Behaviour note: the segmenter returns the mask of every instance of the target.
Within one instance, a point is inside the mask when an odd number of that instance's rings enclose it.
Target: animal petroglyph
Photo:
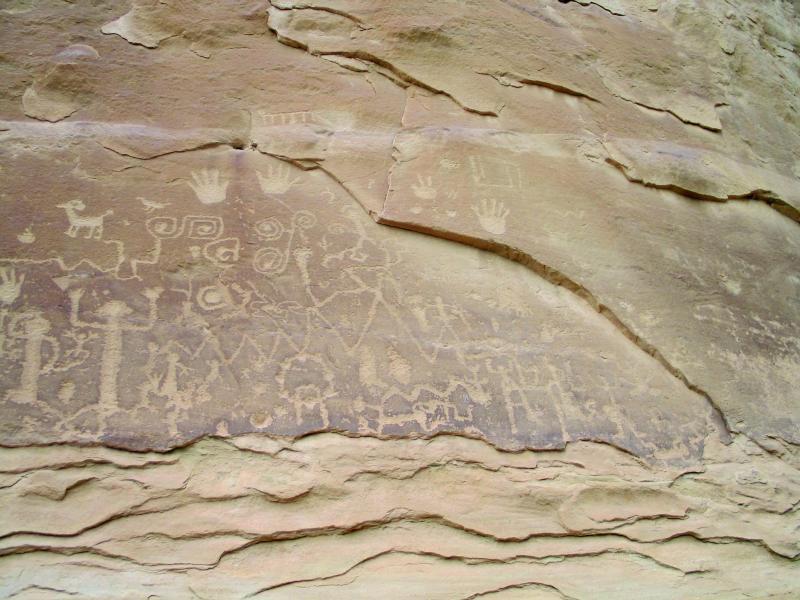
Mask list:
[[[506,231],[506,220],[510,211],[505,207],[504,202],[491,199],[481,199],[477,205],[472,207],[473,212],[477,215],[480,224],[487,232],[498,235],[503,235]]]
[[[148,214],[158,210],[162,210],[171,204],[170,202],[159,202],[148,199],[141,197],[137,198],[143,206],[146,214]]]
[[[194,192],[197,198],[202,204],[211,205],[221,203],[225,201],[227,193],[228,181],[220,177],[220,171],[216,169],[209,169],[206,168],[191,172],[191,181],[187,182]]]
[[[266,174],[259,171],[256,172],[260,187],[265,194],[284,194],[301,179],[299,176],[292,179],[289,165],[280,164],[274,166],[269,164],[266,168]]]
[[[104,220],[106,216],[113,214],[113,210],[110,209],[99,215],[91,216],[80,214],[86,209],[86,205],[80,200],[74,199],[56,206],[64,209],[67,215],[69,226],[65,234],[70,237],[75,238],[82,229],[86,229],[85,238],[101,239],[103,235]]]

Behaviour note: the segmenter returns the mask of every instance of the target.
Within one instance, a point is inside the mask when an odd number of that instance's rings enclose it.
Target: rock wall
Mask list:
[[[84,3],[13,0],[0,7],[3,82],[0,86],[0,407],[0,598],[622,598],[791,598],[800,595],[800,52],[800,7],[786,0],[439,0],[103,1]]]

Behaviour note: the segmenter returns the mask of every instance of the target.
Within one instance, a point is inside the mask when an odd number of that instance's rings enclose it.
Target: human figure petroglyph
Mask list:
[[[488,232],[497,235],[503,235],[506,231],[506,220],[510,212],[505,206],[502,201],[498,201],[492,198],[487,199],[485,198],[480,200],[478,204],[472,207],[473,212],[477,215],[481,227]]]
[[[438,193],[437,189],[434,186],[432,176],[423,177],[421,174],[417,176],[418,183],[410,185],[414,194],[414,195],[421,199],[429,201],[433,200],[437,197]]]
[[[8,391],[7,399],[22,403],[35,403],[38,399],[38,381],[41,373],[49,371],[57,359],[59,352],[59,347],[56,339],[47,335],[51,327],[51,323],[38,312],[18,314],[12,321],[10,328],[10,337],[25,340],[24,353],[22,364],[22,371],[18,388]],[[47,342],[51,348],[51,357],[47,365],[43,365],[43,346]]]
[[[291,178],[291,170],[289,165],[280,164],[278,165],[267,165],[265,174],[259,171],[256,172],[260,187],[265,194],[283,194],[289,191],[296,183],[300,181],[300,177]]]
[[[205,168],[198,171],[191,171],[191,181],[187,182],[194,192],[197,198],[202,204],[209,205],[221,203],[226,199],[227,193],[228,181],[220,178],[220,171],[216,169],[207,169]]]
[[[65,234],[70,237],[75,238],[82,229],[87,229],[86,233],[84,237],[88,239],[101,239],[103,235],[104,220],[106,216],[113,214],[113,210],[110,209],[99,215],[91,216],[80,214],[86,209],[86,205],[80,200],[74,199],[65,203],[56,205],[56,206],[65,210],[69,222],[69,226]]]
[[[320,357],[302,352],[283,362],[276,377],[281,395],[294,407],[296,422],[300,426],[304,421],[303,411],[318,411],[323,427],[330,427],[330,420],[326,401],[336,395],[333,385],[334,377],[332,372]]]
[[[95,312],[103,320],[99,322],[90,322],[82,321],[79,316],[81,299],[85,289],[77,288],[68,291],[71,304],[70,322],[73,327],[83,327],[99,330],[104,333],[100,370],[100,413],[102,418],[110,415],[118,406],[118,379],[122,358],[122,333],[128,331],[149,331],[155,323],[157,316],[157,301],[163,291],[160,287],[147,289],[142,293],[149,301],[149,311],[146,323],[141,325],[126,321],[134,311],[124,302],[117,300],[108,301]]]
[[[25,279],[25,274],[17,275],[16,270],[12,267],[8,266],[6,267],[0,267],[0,303],[4,305],[10,305],[14,303],[21,293],[21,289]]]

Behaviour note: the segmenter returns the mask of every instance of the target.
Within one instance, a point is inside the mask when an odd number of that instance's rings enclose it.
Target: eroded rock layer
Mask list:
[[[0,202],[0,454],[3,534],[0,538],[0,596],[19,598],[238,598],[242,597],[594,598],[791,597],[798,594],[800,408],[800,12],[792,1],[693,0],[188,1],[111,0],[89,4],[16,0],[0,5]]]

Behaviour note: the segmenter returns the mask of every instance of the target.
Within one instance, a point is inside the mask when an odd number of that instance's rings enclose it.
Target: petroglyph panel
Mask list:
[[[800,5],[786,0],[271,0],[46,2],[6,0],[0,6],[0,596],[17,600],[184,598],[396,598],[444,599],[797,598],[800,548],[800,212]]]
[[[204,434],[232,434],[259,431],[296,436],[321,429],[382,436],[428,436],[447,431],[484,438],[504,448],[557,448],[574,439],[603,440],[656,460],[692,460],[718,425],[705,400],[685,388],[659,364],[630,344],[615,328],[570,294],[497,256],[423,236],[376,226],[353,200],[321,172],[308,172],[253,151],[224,148],[151,159],[149,172],[137,176],[115,173],[132,159],[108,157],[90,144],[76,144],[63,154],[51,149],[51,171],[69,195],[75,159],[91,178],[73,183],[82,205],[94,207],[70,218],[64,207],[79,209],[76,199],[25,194],[30,206],[38,206],[34,243],[23,243],[14,234],[22,229],[14,218],[4,223],[3,256],[4,395],[4,440],[13,445],[61,440],[98,441],[140,449],[171,447]],[[502,201],[477,201],[476,215],[487,229],[500,233],[509,214]],[[13,165],[31,159],[21,147],[10,161],[9,198],[26,184]],[[131,176],[129,198],[119,179]]]
[[[605,145],[592,137],[550,134],[541,135],[507,132],[488,138],[478,129],[451,131],[428,128],[399,134],[395,141],[398,162],[392,173],[390,192],[379,220],[484,247],[521,262],[553,281],[579,291],[649,352],[658,352],[669,370],[705,392],[722,411],[730,428],[767,440],[773,436],[800,443],[800,277],[800,239],[796,223],[755,198],[706,203],[669,190],[631,184],[615,164]],[[420,179],[441,182],[423,197],[413,187]],[[647,164],[635,167],[648,176]]]

